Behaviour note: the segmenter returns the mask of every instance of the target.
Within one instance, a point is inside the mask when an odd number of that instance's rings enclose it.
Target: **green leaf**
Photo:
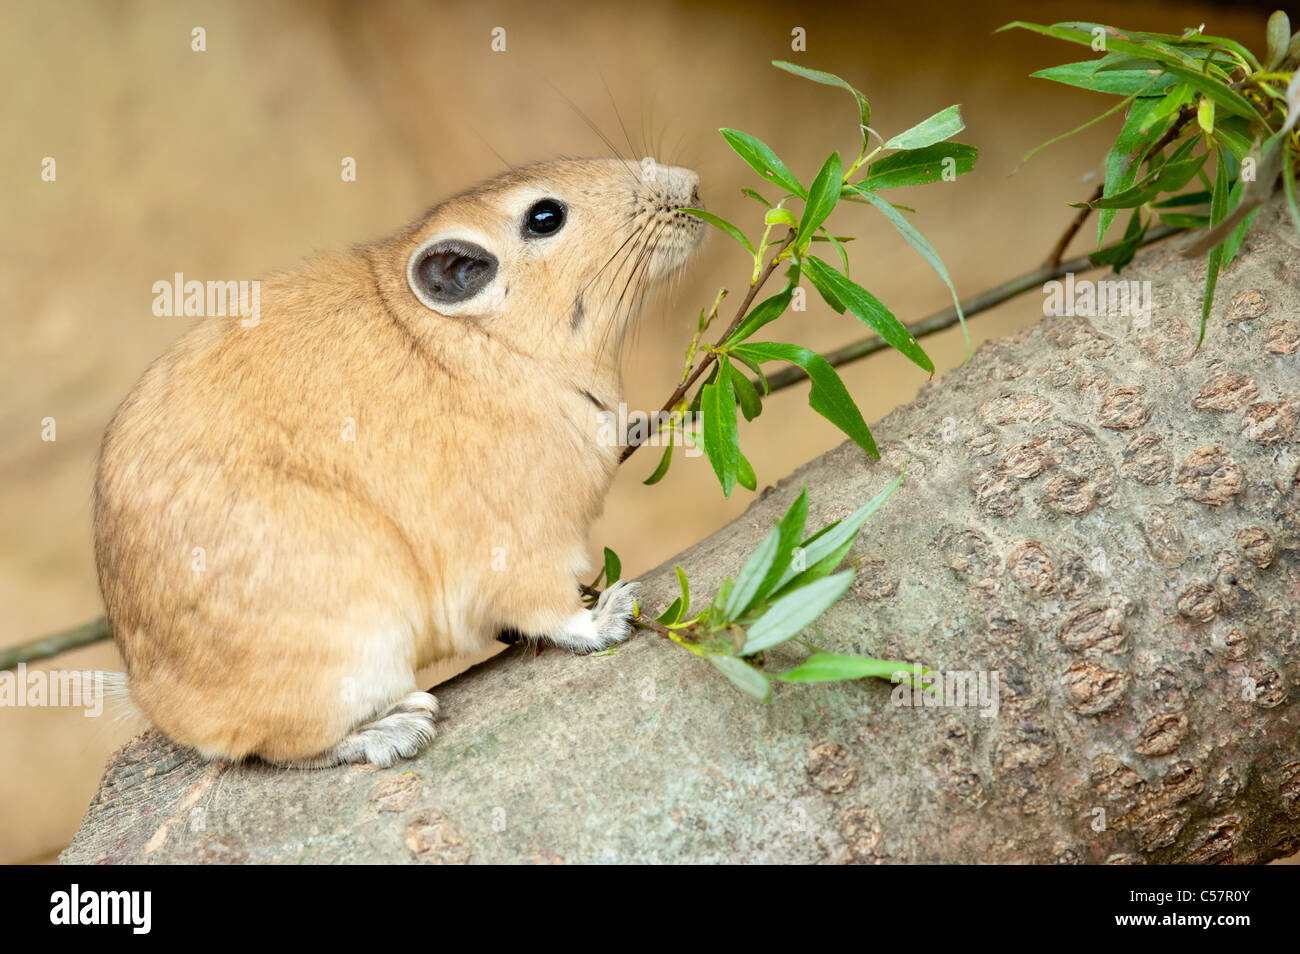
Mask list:
[[[859,189],[858,193],[884,215],[901,235],[927,260],[949,288],[957,315],[961,324],[966,340],[967,351],[970,351],[970,341],[962,308],[954,286],[947,270],[938,253],[923,235],[890,203],[869,190]]]
[[[879,457],[879,452],[860,412],[835,370],[825,358],[815,352],[797,345],[771,342],[745,343],[732,351],[738,356],[744,355],[761,362],[776,359],[788,361],[801,367],[807,372],[811,381],[809,400],[810,407],[834,424],[872,457]]]
[[[808,198],[801,218],[798,225],[800,248],[806,248],[818,229],[833,210],[840,197],[842,185],[842,166],[838,152],[833,152],[827,159],[815,177],[808,190]]]
[[[679,210],[694,216],[716,227],[743,245],[752,257],[756,254],[751,242],[737,226],[717,215],[702,209],[686,207]]]
[[[657,619],[658,622],[666,626],[674,625],[679,622],[684,614],[681,598],[677,597],[673,602]]]
[[[777,294],[768,298],[754,307],[724,344],[728,347],[742,342],[764,326],[780,317],[787,309],[791,301],[793,289],[790,285]]]
[[[654,485],[661,481],[670,469],[675,441],[675,433],[670,432],[667,444],[662,455],[659,463],[655,470],[648,478],[643,481],[643,485]]]
[[[1103,200],[1129,189],[1137,179],[1143,157],[1163,132],[1166,123],[1147,124],[1146,120],[1158,109],[1157,102],[1147,99],[1139,99],[1134,102],[1115,142],[1106,157],[1104,165]],[[1098,216],[1097,245],[1101,246],[1116,214],[1116,209],[1103,209]]]
[[[778,523],[767,535],[753,553],[736,579],[723,611],[727,624],[739,619],[760,600],[769,594],[790,563],[793,549],[802,537],[808,509],[807,489],[805,486]]]
[[[762,413],[762,402],[752,382],[740,369],[728,363],[729,372],[732,378],[733,389],[737,397],[740,408],[746,420],[750,422]]]
[[[1109,94],[1155,96],[1161,95],[1176,81],[1171,77],[1154,77],[1150,71],[1143,69],[1133,69],[1098,72],[1098,60],[1094,59],[1052,67],[1034,72],[1030,76],[1050,80],[1067,85]]]
[[[814,653],[793,669],[772,674],[773,678],[788,682],[819,682],[852,680],[866,678],[892,679],[894,674],[903,671],[912,672],[912,665],[908,663],[861,656],[836,654],[820,651]]]
[[[951,159],[953,174],[960,175],[971,172],[979,151],[974,147],[959,143],[942,143],[920,149],[894,153],[876,160],[868,167],[867,176],[857,184],[873,191],[879,191],[891,188],[929,184],[942,179],[945,167],[945,160]]]
[[[1227,215],[1220,220],[1212,220],[1212,226],[1183,252],[1185,256],[1194,257],[1205,253],[1220,243],[1224,243],[1223,268],[1231,262],[1259,208],[1271,194],[1277,179],[1283,170],[1283,140],[1272,136],[1267,143],[1255,145],[1251,150],[1257,161],[1255,178],[1250,181],[1236,180],[1229,191],[1226,203]],[[1234,172],[1230,171],[1225,178],[1231,179]]]
[[[953,105],[894,137],[885,143],[884,148],[894,150],[914,150],[930,146],[948,139],[965,128],[960,115],[960,105]]]
[[[1248,49],[1233,39],[1209,35],[1196,31],[1171,39],[1194,59],[1205,58],[1227,50],[1239,57],[1244,63],[1257,70],[1261,64]],[[1136,37],[1149,36],[1161,36],[1157,34],[1140,34],[1131,34]],[[1205,49],[1192,49],[1198,45]]]
[[[1267,24],[1267,48],[1265,72],[1274,72],[1286,58],[1291,36],[1290,22],[1287,13],[1281,10],[1276,10],[1270,17]]]
[[[757,361],[752,357],[743,354],[737,351],[731,351],[730,356],[740,361],[750,368],[756,375],[765,395],[770,393],[770,387],[766,377]]]
[[[720,133],[731,148],[763,178],[778,185],[801,198],[806,198],[807,192],[773,150],[759,139],[748,134],[734,129],[722,128]]]
[[[1188,193],[1182,193],[1163,200],[1151,203],[1153,208],[1158,209],[1203,205],[1210,201],[1211,193],[1206,190]]]
[[[839,77],[829,73],[796,65],[787,61],[773,61],[774,66],[792,74],[824,85],[841,88],[849,92],[855,99],[859,112],[859,123],[865,129],[869,125],[870,117],[870,106],[864,94]]]
[[[772,225],[782,224],[788,226],[792,229],[797,229],[798,225],[798,219],[792,211],[786,208],[778,206],[772,208],[766,213],[764,218],[765,224]]]
[[[851,241],[852,237],[836,237],[827,232],[821,236],[814,236],[813,241],[824,241],[830,243],[836,250],[841,260],[843,268],[843,273],[848,277],[850,273],[848,256],[844,246],[844,242]],[[820,230],[825,232],[825,229]]]
[[[770,695],[770,683],[766,675],[742,659],[733,656],[708,653],[705,657],[727,677],[736,686],[747,693],[766,702]]]
[[[1149,220],[1144,224],[1140,209],[1134,209],[1122,240],[1113,247],[1094,252],[1089,257],[1094,265],[1111,265],[1117,273],[1132,261],[1141,245],[1149,226]]]
[[[1221,107],[1232,113],[1253,119],[1263,119],[1249,101],[1217,77],[1200,72],[1195,59],[1159,43],[1135,43],[1125,39],[1111,28],[1102,28],[1106,30],[1105,43],[1109,51],[1154,59],[1160,62],[1165,72],[1184,81],[1199,92],[1213,99]],[[1094,40],[1092,29],[1101,25],[1084,23],[1062,23],[1046,26],[1021,21],[1017,21],[1000,28],[997,32],[1013,28],[1021,28],[1091,48]],[[1129,34],[1131,38],[1141,34]]]
[[[699,388],[686,409],[691,412],[700,413],[704,387],[716,382],[718,375],[718,366],[716,361],[705,378],[704,385]],[[702,448],[703,437],[701,431],[700,440],[700,445]]]
[[[847,570],[810,584],[773,602],[763,615],[748,627],[746,641],[740,653],[747,656],[770,648],[796,636],[839,599],[851,584],[855,574],[853,570]]]
[[[1035,147],[1025,154],[1021,159],[1022,164],[1027,162],[1039,152],[1048,147],[1078,134],[1132,105],[1136,99],[1134,95],[1129,95],[1104,112],[1074,128],[1051,138]]]
[[[724,624],[730,624],[739,618],[762,594],[760,589],[780,551],[781,530],[779,525],[772,528],[746,562],[728,595],[728,600],[722,609]]]
[[[677,573],[677,589],[681,590],[681,619],[686,619],[690,614],[690,583],[686,578],[686,571],[674,563],[672,567]]]
[[[1163,99],[1151,110],[1145,113],[1139,124],[1141,133],[1147,133],[1157,122],[1166,120],[1192,101],[1195,92],[1186,84],[1180,82],[1169,88]]]
[[[1201,228],[1209,224],[1209,214],[1194,214],[1157,212],[1162,223],[1174,228],[1187,229]]]
[[[798,584],[803,575],[810,572],[836,553],[846,549],[845,544],[851,545],[863,525],[883,504],[901,483],[905,473],[905,469],[886,487],[865,504],[849,516],[822,529],[805,540],[800,547],[802,551],[798,565],[792,560],[791,566],[786,569],[772,588],[773,592],[780,592],[790,584]],[[831,569],[838,567],[838,561]]]
[[[1223,256],[1223,244],[1216,246],[1209,252],[1198,343],[1198,348],[1204,340],[1208,318],[1212,308],[1213,300]],[[1224,150],[1220,147],[1217,151],[1217,166],[1211,202],[1211,224],[1216,224],[1226,218],[1228,195],[1228,174]]]
[[[743,187],[741,191],[745,195],[759,202],[767,208],[772,208],[772,203],[770,202],[755,190],[748,187]]]
[[[1233,261],[1243,242],[1246,234],[1252,225],[1260,210],[1257,206],[1251,211],[1239,222],[1230,235],[1224,242],[1222,267],[1226,268]]]
[[[604,547],[604,570],[606,587],[616,582],[621,578],[621,561],[615,552],[608,547]]]
[[[874,330],[889,344],[920,367],[933,375],[935,365],[903,324],[873,295],[815,256],[808,256],[804,262],[804,272],[823,295],[828,293],[841,302],[856,316]]]
[[[719,359],[720,371],[715,383],[703,387],[701,406],[703,439],[706,453],[720,482],[725,496],[729,497],[736,482],[739,466],[739,449],[736,416],[736,401],[727,359],[723,357]]]
[[[1213,134],[1215,126],[1215,105],[1214,100],[1206,97],[1202,97],[1198,105],[1197,112],[1197,120],[1199,127],[1207,134]]]
[[[774,592],[779,582],[783,578],[793,559],[793,552],[803,537],[808,511],[808,501],[807,488],[803,486],[799,495],[787,510],[778,525],[779,539],[777,555],[758,589],[758,599],[763,598]],[[746,611],[751,607],[747,605],[741,611]]]
[[[657,617],[657,621],[666,626],[673,626],[678,624],[688,616],[690,603],[690,594],[688,581],[685,573],[680,566],[674,566],[678,578],[680,594],[673,602],[664,613]]]
[[[805,568],[796,572],[789,581],[778,587],[773,595],[778,598],[824,578],[839,569],[853,546],[854,538],[845,539],[837,548],[809,565],[807,563],[807,550],[801,555],[800,564]]]
[[[1131,208],[1143,205],[1165,192],[1175,192],[1185,187],[1199,172],[1209,155],[1205,153],[1198,156],[1167,162],[1152,176],[1137,185],[1108,197],[1089,203],[1093,209],[1112,210]],[[1195,146],[1196,140],[1188,140],[1187,145]]]
[[[1232,114],[1254,121],[1265,121],[1253,105],[1236,91],[1230,88],[1226,83],[1193,70],[1171,64],[1164,66],[1167,72],[1181,79],[1194,89],[1210,99],[1219,107]]]
[[[1230,117],[1226,119],[1219,117],[1213,137],[1227,146],[1233,157],[1239,162],[1251,151],[1255,138],[1251,131],[1250,124],[1238,117]]]
[[[755,472],[751,464],[743,453],[738,452],[739,459],[738,464],[737,479],[737,483],[744,488],[752,492],[756,490],[757,480]]]
[[[1283,184],[1287,205],[1298,234],[1300,234],[1300,204],[1297,200],[1296,175],[1293,156],[1289,150],[1284,150],[1284,161]]]

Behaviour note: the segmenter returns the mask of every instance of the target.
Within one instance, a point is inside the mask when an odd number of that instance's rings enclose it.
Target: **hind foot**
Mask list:
[[[322,768],[347,763],[367,763],[380,767],[388,767],[400,759],[413,757],[431,743],[435,734],[435,721],[439,707],[436,698],[427,692],[417,691],[407,695],[383,715],[356,728],[335,747],[316,757],[282,763],[295,768]]]

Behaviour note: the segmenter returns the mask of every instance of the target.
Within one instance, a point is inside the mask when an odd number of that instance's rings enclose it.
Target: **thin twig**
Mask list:
[[[648,433],[640,443],[630,445],[623,450],[619,463],[626,461],[642,444],[647,442],[657,433],[659,420],[666,414],[671,413],[694,384],[710,366],[716,362],[717,356],[716,351],[708,351],[701,361],[672,393],[657,415],[651,418]],[[796,237],[792,231],[778,247],[756,280],[751,283],[746,295],[726,329],[715,344],[715,348],[721,346],[739,327],[758,292],[775,270],[784,251]]]
[[[112,631],[106,618],[102,617],[77,627],[9,648],[0,651],[0,671],[15,669],[20,664],[31,663],[112,638]]]
[[[971,318],[1068,272],[1082,272],[1096,267],[1088,254],[1054,266],[1046,264],[986,291],[962,303],[965,318]],[[821,355],[835,368],[889,348],[888,344],[879,336],[873,335]],[[920,338],[940,332],[958,323],[957,309],[950,307],[906,326],[914,338]],[[767,377],[769,391],[773,392],[793,385],[807,379],[807,374],[799,366],[791,365]],[[1140,245],[1145,246],[1186,230],[1163,225],[1151,229]],[[761,382],[754,380],[755,387],[762,388]]]
[[[652,631],[665,638],[673,640],[674,636],[665,626],[652,617],[641,615],[631,620],[632,625]]]
[[[1055,244],[1045,264],[1048,268],[1059,266],[1069,245],[1085,223],[1093,210],[1091,205],[1104,196],[1104,184],[1097,186],[1093,193]],[[1139,166],[1153,156],[1158,154],[1176,138],[1187,124],[1196,115],[1196,107],[1190,105],[1182,107],[1175,121],[1160,139],[1136,161],[1135,165]]]
[[[1101,199],[1104,193],[1104,184],[1099,184],[1071,223],[1057,241],[1045,264],[1049,267],[1055,267],[1059,265],[1069,245],[1085,223],[1092,211],[1091,203]]]

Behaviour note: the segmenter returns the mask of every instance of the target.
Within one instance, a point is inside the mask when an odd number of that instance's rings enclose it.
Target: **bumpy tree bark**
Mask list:
[[[905,483],[866,527],[850,557],[860,569],[853,588],[820,623],[823,648],[920,661],[936,669],[998,672],[998,709],[891,705],[897,690],[883,681],[779,688],[767,706],[736,692],[710,665],[645,632],[608,657],[582,658],[551,649],[535,659],[513,650],[439,688],[445,718],[435,744],[417,759],[385,770],[351,767],[313,773],[206,764],[150,733],[117,752],[64,862],[869,861],[1260,862],[1300,849],[1300,745],[1295,704],[1300,670],[1300,433],[1300,252],[1281,204],[1264,207],[1252,238],[1219,283],[1220,302],[1204,349],[1195,350],[1203,266],[1166,247],[1140,260],[1126,279],[1150,281],[1155,303],[1149,322],[1118,317],[1053,317],[980,353],[877,425],[882,462],[846,444],[792,474],[734,523],[677,558],[703,595],[735,571],[804,484],[811,490],[811,527],[851,512],[909,463]],[[648,606],[658,609],[676,592],[669,564],[644,578]],[[789,664],[799,652],[779,650],[768,665]]]

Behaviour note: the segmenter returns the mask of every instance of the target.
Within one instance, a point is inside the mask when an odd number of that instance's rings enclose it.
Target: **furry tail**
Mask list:
[[[100,680],[104,700],[107,704],[108,714],[113,722],[134,721],[146,726],[149,720],[135,705],[130,698],[126,672],[113,671],[95,671],[94,675]]]

